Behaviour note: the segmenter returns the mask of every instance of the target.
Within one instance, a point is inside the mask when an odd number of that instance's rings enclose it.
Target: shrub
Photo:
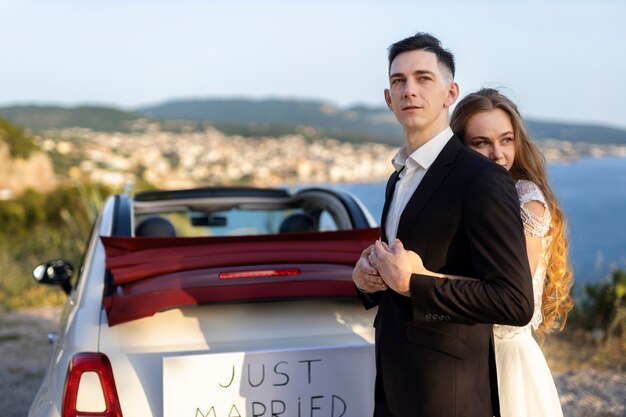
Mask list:
[[[0,141],[4,141],[8,144],[11,156],[17,158],[17,157],[27,159],[30,155],[30,153],[38,149],[37,145],[33,141],[30,135],[26,133],[23,129],[11,123],[5,119],[0,117]]]
[[[81,256],[92,224],[105,196],[111,193],[109,189],[101,185],[79,184],[81,185],[61,187],[54,191],[46,194],[30,191],[23,194],[14,200],[0,201],[0,272],[0,307],[13,308],[46,304],[58,304],[66,298],[61,290],[37,284],[32,277],[32,269],[39,264],[51,259],[62,258],[69,260],[78,269]]]
[[[613,337],[621,337],[626,335],[626,270],[618,269],[614,269],[609,276],[607,281],[602,283],[587,284],[583,290],[583,299],[579,307],[575,308],[575,312],[572,318],[577,325],[582,326],[589,330],[599,331],[608,338]]]

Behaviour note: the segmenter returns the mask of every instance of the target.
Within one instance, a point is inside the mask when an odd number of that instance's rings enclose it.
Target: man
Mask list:
[[[404,129],[405,143],[393,159],[394,171],[388,182],[381,224],[383,241],[390,243],[389,247],[379,242],[364,251],[354,270],[353,279],[366,308],[379,306],[375,321],[377,369],[374,417],[487,417],[499,414],[491,323],[523,325],[530,321],[533,311],[532,285],[516,191],[512,180],[506,170],[465,147],[449,128],[448,110],[458,98],[459,89],[454,80],[454,58],[434,36],[419,33],[394,44],[389,49],[389,88],[385,90],[386,103]],[[477,278],[464,280],[411,274],[401,242],[421,256],[426,269],[442,274]]]

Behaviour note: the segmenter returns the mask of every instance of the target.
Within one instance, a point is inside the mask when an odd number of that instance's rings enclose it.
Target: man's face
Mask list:
[[[397,119],[407,133],[414,132],[432,137],[447,127],[448,123],[448,109],[455,101],[458,96],[458,86],[451,79],[451,75],[443,72],[438,63],[436,55],[431,52],[419,50],[402,53],[396,56],[390,67],[390,88],[385,90],[385,99],[389,108],[393,111]]]

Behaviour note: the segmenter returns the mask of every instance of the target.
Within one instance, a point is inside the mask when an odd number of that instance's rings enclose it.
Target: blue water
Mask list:
[[[553,163],[548,166],[549,181],[568,219],[568,233],[570,241],[570,251],[575,277],[575,286],[579,288],[586,282],[596,282],[606,279],[613,267],[626,268],[626,157],[609,157],[600,159],[585,158],[569,163]],[[385,183],[372,183],[368,184],[340,184],[331,187],[350,192],[359,198],[368,208],[376,220],[380,221],[382,210]]]

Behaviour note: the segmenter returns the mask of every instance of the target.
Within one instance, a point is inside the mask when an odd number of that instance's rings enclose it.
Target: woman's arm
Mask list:
[[[377,269],[383,281],[390,287],[402,295],[409,296],[408,278],[412,274],[427,275],[439,278],[446,278],[466,280],[474,279],[474,278],[438,273],[429,270],[425,267],[421,258],[417,253],[411,250],[406,250],[400,240],[396,239],[391,248],[386,242],[378,241],[368,255],[368,261],[373,267]],[[402,276],[407,277],[402,280]],[[405,285],[399,284],[401,281]]]
[[[531,271],[533,275],[538,265],[542,252],[542,237],[532,233],[525,231],[526,247],[528,259]],[[423,264],[421,257],[413,251],[405,250],[406,254],[410,259],[412,268],[411,272],[415,274],[434,276],[440,278],[465,279],[474,279],[469,277],[438,273],[428,270]],[[546,209],[543,203],[535,200],[531,200],[522,206],[538,219],[544,219]]]

